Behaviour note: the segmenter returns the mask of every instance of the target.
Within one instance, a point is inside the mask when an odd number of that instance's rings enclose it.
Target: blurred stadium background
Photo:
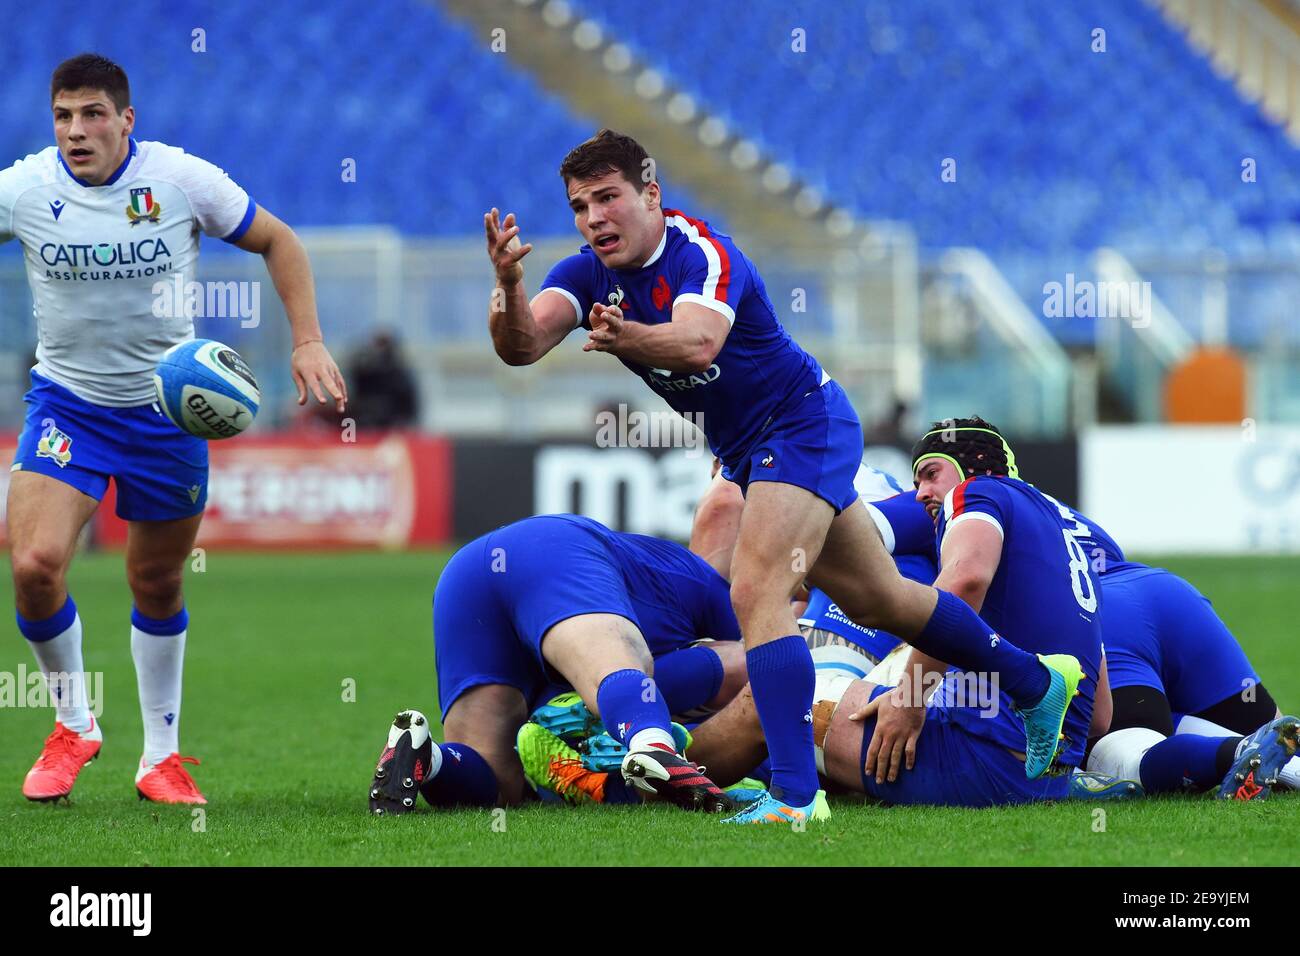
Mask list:
[[[215,446],[206,543],[239,546],[441,547],[534,511],[581,510],[621,528],[683,538],[710,463],[677,450],[593,447],[598,409],[665,409],[612,358],[582,354],[575,339],[532,368],[507,368],[494,355],[484,326],[492,273],[483,251],[481,214],[492,205],[517,214],[529,242],[526,285],[534,293],[549,263],[579,246],[556,171],[564,152],[605,124],[638,136],[656,159],[667,201],[731,234],[759,266],[783,323],[849,390],[865,425],[870,460],[905,476],[909,439],[929,420],[978,412],[1012,435],[1027,478],[1100,519],[1131,550],[1146,552],[1300,552],[1300,207],[1300,3],[1295,0],[803,2],[664,0],[653,11],[627,0],[388,0],[382,3],[229,0],[213,5],[142,0],[123,7],[48,0],[32,11],[44,27],[0,31],[3,162],[49,146],[48,75],[62,58],[90,48],[120,61],[131,77],[139,138],[167,141],[216,163],[303,236],[313,256],[324,334],[353,387],[353,423],[296,409],[288,376],[288,331],[259,259],[207,242],[199,278],[263,281],[260,325],[246,329],[238,317],[199,319],[196,332],[237,347],[259,373],[266,402],[250,436]],[[35,336],[20,248],[0,246],[0,454],[12,454]],[[119,544],[125,531],[102,508],[93,543]]]

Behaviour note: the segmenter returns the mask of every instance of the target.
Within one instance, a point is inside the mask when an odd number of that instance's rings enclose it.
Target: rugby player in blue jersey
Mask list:
[[[961,595],[998,631],[986,639],[999,643],[1008,634],[1023,647],[1063,648],[1080,661],[1086,675],[1068,709],[1063,726],[1065,741],[1055,762],[1056,773],[1029,780],[1023,772],[1023,729],[1013,701],[982,675],[964,674],[914,647],[909,668],[896,688],[861,679],[842,686],[843,695],[816,730],[829,780],[893,803],[981,806],[1066,798],[1070,792],[1070,770],[1081,762],[1102,660],[1097,581],[1075,538],[1088,530],[1051,499],[1016,477],[1015,457],[995,429],[980,420],[960,420],[936,428],[919,441],[913,450],[917,495],[937,518],[940,566],[936,587]],[[690,757],[707,763],[716,779],[728,781],[761,757],[763,738],[744,695],[697,729]]]
[[[531,301],[524,292],[522,260],[533,247],[522,243],[514,215],[484,214],[485,234],[497,281],[489,309],[489,327],[496,353],[511,366],[535,363],[579,326],[589,330],[584,350],[610,352],[677,410],[699,420],[725,475],[747,494],[731,571],[731,597],[747,647],[747,670],[773,767],[771,796],[733,819],[741,823],[763,823],[774,817],[826,816],[819,794],[812,736],[813,663],[789,601],[806,576],[859,624],[887,629],[939,657],[998,678],[1024,714],[1024,772],[1031,780],[1046,771],[1056,755],[1060,726],[1081,674],[1066,654],[1045,661],[1004,639],[990,642],[990,629],[959,597],[901,577],[852,486],[862,447],[861,425],[844,392],[783,330],[757,270],[729,238],[681,211],[663,208],[651,159],[633,139],[604,129],[567,155],[559,168],[578,231],[588,244],[552,268]]]
[[[617,533],[584,516],[554,515],[529,518],[493,531],[461,548],[442,571],[432,604],[438,686],[446,744],[432,743],[424,717],[410,710],[397,715],[371,785],[371,810],[400,813],[413,808],[417,789],[433,806],[515,804],[526,798],[524,767],[516,750],[519,731],[535,708],[567,685],[628,752],[622,759],[622,776],[636,788],[662,796],[685,808],[719,813],[734,806],[700,770],[679,755],[669,716],[718,699],[724,690],[726,648],[739,647],[740,632],[730,605],[728,583],[705,562],[678,544],[642,535]],[[704,637],[720,643],[707,647],[691,646]],[[604,782],[586,774],[587,791]]]

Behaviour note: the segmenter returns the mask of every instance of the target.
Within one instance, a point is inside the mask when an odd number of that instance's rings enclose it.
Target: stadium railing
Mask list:
[[[1194,340],[1157,295],[1152,291],[1142,313],[1100,320],[1097,330],[1097,345],[1099,357],[1111,386],[1117,388],[1134,412],[1138,422],[1158,422],[1162,416],[1162,381],[1169,370],[1188,357],[1194,347]],[[1117,250],[1103,247],[1094,256],[1094,266],[1100,280],[1129,289],[1144,281],[1129,261]]]

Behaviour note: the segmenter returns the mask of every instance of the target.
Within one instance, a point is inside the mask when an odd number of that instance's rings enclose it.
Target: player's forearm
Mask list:
[[[500,358],[508,365],[516,366],[530,364],[536,361],[542,354],[539,332],[521,281],[507,285],[498,284],[494,289],[489,309],[489,328],[495,350]]]
[[[978,614],[981,610],[991,579],[983,562],[963,555],[956,549],[946,549],[943,555],[944,566],[934,584],[935,588],[950,592],[966,603]]]
[[[291,330],[293,347],[312,341],[324,341],[318,317],[311,264],[304,245],[293,231],[286,228],[270,245],[264,254],[264,260],[278,295],[282,301]]]
[[[616,352],[619,357],[651,367],[675,372],[690,373],[704,372],[709,368],[717,354],[714,344],[696,323],[671,321],[663,324],[645,325],[634,322],[627,323]]]

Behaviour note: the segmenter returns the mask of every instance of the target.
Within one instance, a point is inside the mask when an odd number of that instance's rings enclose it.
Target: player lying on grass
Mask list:
[[[206,802],[183,764],[197,761],[179,754],[182,664],[189,625],[181,583],[205,507],[208,481],[207,444],[173,427],[154,403],[153,371],[167,348],[195,337],[193,322],[185,310],[159,317],[154,289],[160,278],[185,283],[194,277],[201,233],[262,255],[290,322],[294,344],[290,365],[301,405],[310,391],[323,404],[327,392],[342,412],[347,397],[342,377],[321,340],[308,255],[291,229],[259,206],[220,169],[171,145],[136,141],[128,78],[122,68],[102,57],[84,53],[58,65],[50,89],[56,145],[0,171],[0,243],[16,237],[23,246],[39,337],[24,425],[10,476],[7,514],[18,628],[29,643],[43,675],[60,689],[54,729],[22,787],[32,801],[67,797],[82,767],[100,752],[103,729],[90,713],[83,676],[82,623],[65,581],[79,534],[96,510],[111,477],[117,488],[117,514],[128,522],[125,575],[134,599],[130,635],[144,729],[144,746],[135,781],[140,798],[169,803]]]
[[[1011,699],[984,675],[947,671],[946,664],[913,649],[910,669],[896,689],[859,679],[844,685],[842,698],[818,728],[827,777],[840,786],[891,802],[978,806],[1066,798],[1071,787],[1068,771],[1082,760],[1101,660],[1096,580],[1074,537],[1086,531],[1054,502],[1015,476],[1014,456],[995,430],[962,420],[925,435],[913,450],[919,497],[938,513],[940,568],[936,586],[963,596],[997,630],[985,639],[996,644],[1006,634],[1027,648],[1046,641],[1081,660],[1086,675],[1064,718],[1065,741],[1054,765],[1059,772],[1032,781],[1023,774],[1023,729]],[[696,730],[691,757],[708,764],[715,778],[728,781],[763,759],[764,742],[749,694],[743,694]],[[947,469],[955,480],[942,487]]]
[[[860,422],[845,393],[782,328],[757,270],[730,238],[678,210],[664,209],[652,159],[632,138],[604,130],[569,153],[559,168],[577,229],[588,244],[553,267],[530,302],[524,291],[522,260],[532,248],[521,243],[515,218],[492,209],[484,217],[487,246],[496,276],[488,318],[494,349],[511,366],[535,363],[579,326],[589,330],[584,350],[611,352],[678,411],[703,421],[703,430],[728,479],[747,495],[731,569],[731,597],[747,648],[747,672],[772,763],[772,796],[767,807],[752,807],[731,822],[760,824],[775,816],[811,813],[819,790],[810,719],[816,669],[789,602],[806,577],[863,626],[886,628],[932,654],[973,670],[1000,675],[1001,686],[1022,709],[1026,774],[1031,779],[1043,774],[1056,756],[1059,730],[1079,675],[1078,662],[1056,657],[1056,669],[1007,640],[989,641],[990,628],[959,598],[901,577],[852,486],[863,444]]]
[[[560,515],[529,518],[489,533],[458,550],[443,570],[434,593],[433,612],[438,687],[446,744],[431,743],[426,729],[395,724],[371,785],[371,808],[393,813],[412,808],[415,788],[434,806],[518,804],[527,794],[523,769],[516,751],[517,735],[534,708],[557,693],[556,680],[573,689],[627,750],[621,761],[621,775],[629,784],[686,808],[717,812],[734,808],[730,800],[695,766],[678,755],[669,714],[725,701],[743,682],[738,629],[725,580],[702,560],[678,544],[645,536],[614,532],[587,518]],[[717,640],[717,645],[692,646],[703,637]],[[730,681],[724,659],[732,664]]]

